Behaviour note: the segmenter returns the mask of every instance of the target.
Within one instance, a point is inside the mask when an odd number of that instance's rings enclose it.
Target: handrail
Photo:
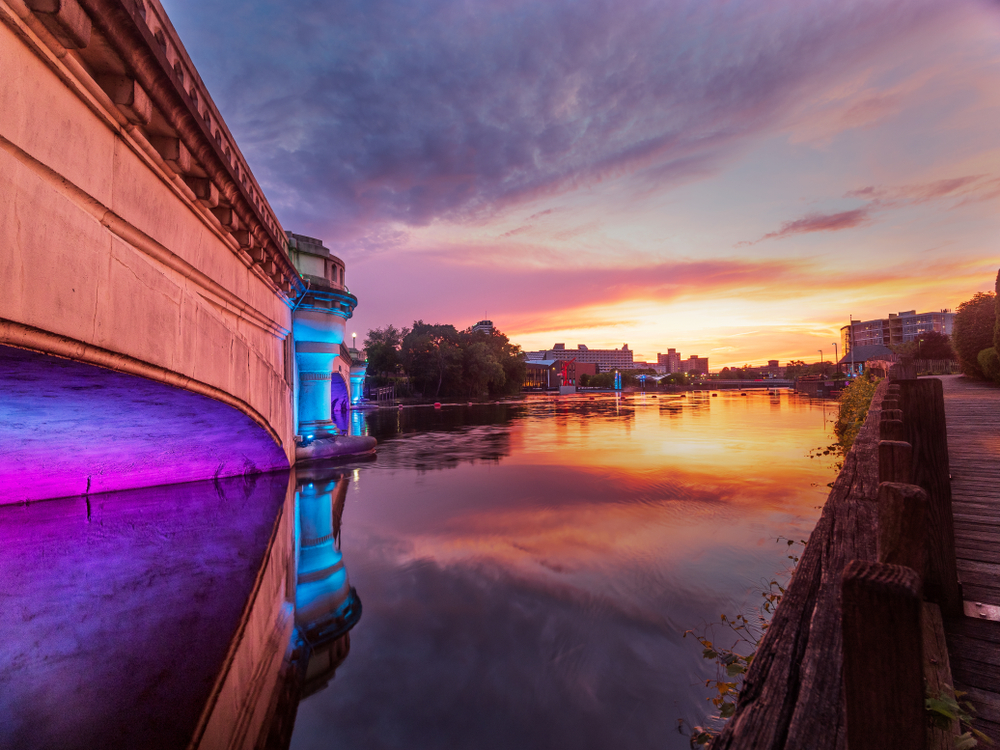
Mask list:
[[[939,379],[886,379],[879,384],[863,425],[845,461],[797,567],[746,676],[735,713],[711,747],[715,750],[750,748],[837,750],[868,746],[874,730],[920,735],[913,747],[945,742],[949,731],[930,730],[924,739],[923,680],[912,676],[925,673],[929,685],[950,685],[944,641],[938,604],[945,613],[961,612],[961,593],[956,574],[943,397]],[[875,728],[871,717],[882,712],[882,727]],[[892,376],[907,374],[898,365],[889,368]],[[889,657],[906,664],[886,669]],[[922,604],[921,588],[935,604]],[[864,617],[856,616],[864,602]]]

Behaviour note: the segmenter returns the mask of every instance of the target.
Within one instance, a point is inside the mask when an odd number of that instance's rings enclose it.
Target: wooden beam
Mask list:
[[[909,443],[900,441],[882,440],[878,444],[879,456],[879,482],[890,482],[909,483],[911,476],[911,466],[912,448]]]
[[[905,441],[905,435],[903,421],[895,419],[887,419],[881,421],[879,427],[879,436],[880,440]]]
[[[901,382],[901,401],[904,418],[902,439],[912,445],[912,476],[910,481],[926,491],[929,499],[928,520],[929,535],[927,576],[924,583],[928,599],[940,605],[945,616],[961,616],[963,611],[962,595],[957,573],[948,448],[942,382],[936,378],[926,378]]]
[[[921,620],[922,599],[919,575],[907,567],[854,560],[846,567],[842,581],[844,665],[843,669],[847,743],[848,750],[926,750],[926,718],[924,708],[923,651]]]
[[[922,577],[924,573],[927,557],[927,493],[915,485],[892,482],[884,482],[879,485],[877,498],[878,512],[877,555],[878,562],[909,567]]]

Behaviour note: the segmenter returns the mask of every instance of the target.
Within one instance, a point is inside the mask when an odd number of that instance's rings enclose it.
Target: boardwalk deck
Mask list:
[[[970,381],[960,376],[943,376],[948,439],[957,564],[965,601],[1000,608],[1000,387]],[[1000,741],[1000,622],[966,617],[946,621],[945,626],[952,671],[957,688],[967,692],[979,715],[975,725],[996,741]]]

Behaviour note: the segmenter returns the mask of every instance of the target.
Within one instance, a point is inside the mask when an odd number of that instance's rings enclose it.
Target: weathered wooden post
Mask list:
[[[912,449],[909,443],[889,440],[881,440],[878,445],[879,453],[879,483],[888,482],[909,483],[912,472],[911,463]]]
[[[904,415],[902,440],[909,442],[912,447],[910,482],[924,489],[928,497],[928,562],[924,584],[928,599],[939,604],[945,615],[961,616],[963,610],[961,589],[957,573],[947,437],[942,382],[935,377],[916,380],[900,381],[902,410]]]
[[[923,577],[927,557],[926,526],[928,499],[925,491],[918,486],[895,482],[882,482],[878,488],[877,503],[878,509],[877,558],[880,563],[907,566]]]
[[[888,412],[883,412],[881,421],[879,427],[879,436],[880,440],[905,441],[904,425],[902,420],[893,418],[894,412],[898,413],[898,410],[891,410]]]
[[[845,569],[842,581],[843,676],[848,750],[926,750],[921,619],[922,603],[920,577],[914,570],[903,566],[853,560]]]

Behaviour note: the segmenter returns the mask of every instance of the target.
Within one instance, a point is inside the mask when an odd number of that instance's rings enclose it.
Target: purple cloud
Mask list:
[[[777,0],[763,5],[697,1],[670,3],[642,0],[624,5],[606,0],[531,2],[524,0],[405,2],[401,0],[308,0],[292,8],[273,1],[255,3],[171,1],[165,5],[285,225],[336,241],[351,242],[385,222],[419,226],[438,220],[475,221],[511,204],[605,178],[637,173],[660,186],[704,174],[749,136],[764,129],[806,88],[846,61],[858,60],[942,9],[930,0],[816,0],[808,6]]]
[[[811,213],[799,219],[784,222],[779,230],[768,233],[757,240],[752,242],[741,242],[736,246],[744,246],[753,245],[771,239],[780,239],[791,236],[816,232],[837,231],[853,228],[870,223],[871,205],[856,209],[829,214]]]

